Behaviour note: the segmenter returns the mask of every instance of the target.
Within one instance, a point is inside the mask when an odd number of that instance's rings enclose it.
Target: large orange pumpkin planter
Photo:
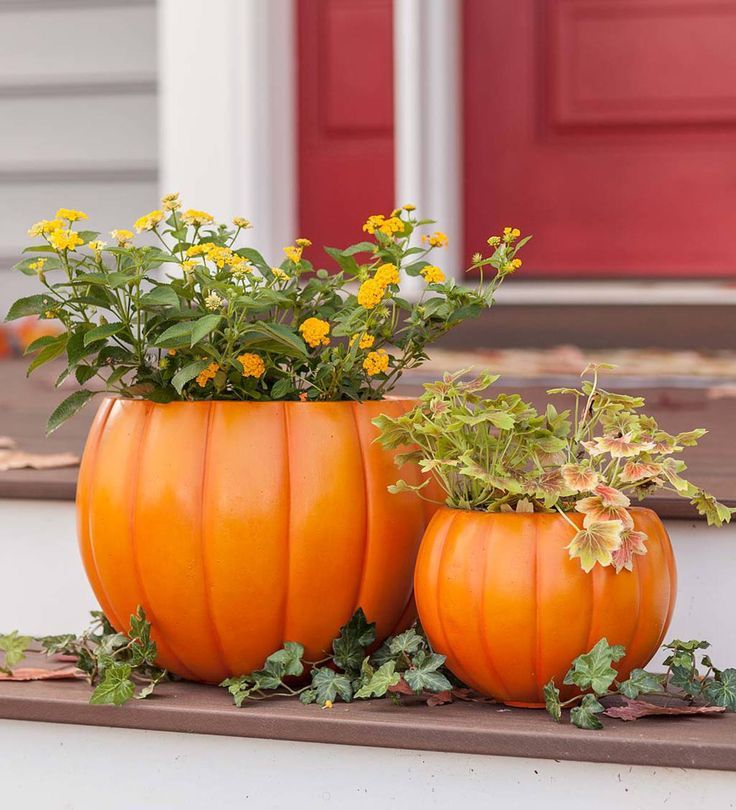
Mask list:
[[[595,566],[589,574],[582,571],[578,560],[571,559],[565,547],[571,540],[571,526],[561,515],[540,513],[491,513],[443,508],[436,512],[421,544],[415,576],[415,591],[420,620],[434,648],[446,656],[449,668],[468,685],[511,705],[544,706],[543,685],[554,677],[564,700],[575,693],[561,684],[572,660],[605,636],[611,644],[624,644],[628,655],[616,666],[622,679],[634,668],[645,666],[661,644],[673,613],[676,590],[676,570],[670,540],[656,513],[644,508],[630,508],[636,529],[647,533],[647,554],[635,556],[632,570],[616,574],[612,567]],[[580,526],[584,516],[574,513],[568,516]]]
[[[379,640],[395,630],[410,605],[415,554],[426,523],[423,503],[412,494],[390,495],[386,488],[397,477],[392,454],[373,442],[377,432],[370,420],[382,412],[397,415],[414,405],[412,400],[313,403],[181,402],[166,404],[109,398],[102,403],[88,439],[80,472],[77,499],[80,548],[87,574],[102,608],[118,630],[126,630],[130,615],[140,603],[151,620],[161,665],[186,678],[214,682],[261,667],[265,657],[291,639],[303,643],[308,661],[323,658],[339,628],[360,605],[376,625]],[[403,477],[417,476],[416,470],[406,469]]]

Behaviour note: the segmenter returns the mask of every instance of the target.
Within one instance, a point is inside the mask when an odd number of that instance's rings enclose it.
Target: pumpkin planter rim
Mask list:
[[[484,510],[468,509],[443,504],[438,507],[437,512],[444,510],[453,512],[492,517],[530,517],[554,516],[558,518],[565,519],[563,515],[556,511],[550,512],[489,512]],[[661,519],[657,512],[650,507],[642,506],[628,506],[627,511],[640,513],[651,513]],[[564,515],[568,516],[584,518],[583,514],[574,510],[569,512],[565,512]]]
[[[169,402],[159,402],[141,397],[127,397],[111,393],[105,393],[100,402],[111,400],[129,403],[147,404],[159,406],[177,405],[204,406],[215,404],[224,404],[246,406],[286,405],[301,406],[325,406],[354,404],[358,405],[377,404],[385,402],[398,402],[413,403],[417,401],[417,396],[387,396],[377,400],[316,400],[312,401],[290,400],[248,400],[226,399],[178,400],[173,400]]]

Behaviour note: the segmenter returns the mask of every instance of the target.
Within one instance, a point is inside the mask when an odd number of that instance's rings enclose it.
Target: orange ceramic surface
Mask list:
[[[88,438],[80,471],[77,498],[80,549],[89,580],[106,615],[119,630],[127,629],[130,614],[141,604],[152,623],[161,665],[184,677],[211,683],[261,667],[266,656],[290,640],[303,643],[308,661],[323,658],[339,628],[359,606],[376,625],[379,640],[390,634],[412,612],[412,578],[417,548],[428,517],[424,504],[413,494],[390,495],[386,487],[400,476],[417,479],[414,469],[396,470],[392,454],[373,441],[378,433],[370,420],[381,413],[397,416],[415,403],[397,399],[376,402],[304,403],[182,402],[167,404],[109,398],[102,403]]]
[[[436,512],[421,543],[415,575],[415,593],[420,620],[435,650],[447,656],[447,666],[471,687],[506,703],[531,706],[544,705],[543,686],[553,677],[564,698],[575,694],[561,683],[573,659],[591,648],[602,637],[627,648],[627,656],[616,666],[623,679],[633,668],[645,666],[661,644],[670,621],[676,594],[676,570],[670,540],[658,516],[649,509],[631,508],[636,529],[648,533],[647,554],[634,557],[634,570],[616,574],[614,568],[597,566],[587,575],[565,550],[574,531],[563,517],[555,514],[491,513],[463,511],[443,507]],[[573,521],[582,526],[582,515],[572,514]]]

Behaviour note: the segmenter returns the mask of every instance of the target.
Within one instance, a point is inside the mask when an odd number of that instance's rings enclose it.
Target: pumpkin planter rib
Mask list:
[[[649,509],[631,508],[635,528],[648,533],[647,554],[634,557],[634,569],[616,574],[613,568],[597,566],[587,575],[565,549],[573,534],[570,525],[561,515],[538,513],[491,513],[440,508],[433,517],[420,547],[415,576],[415,592],[420,620],[435,650],[446,655],[449,668],[471,687],[511,705],[544,706],[543,685],[553,677],[565,700],[575,692],[561,684],[573,658],[589,650],[601,637],[626,647],[627,655],[616,667],[622,679],[633,669],[645,666],[659,647],[670,622],[676,594],[676,568],[669,538],[659,518]],[[583,515],[572,514],[573,521],[582,526]]]
[[[392,454],[373,442],[377,432],[370,420],[382,412],[397,415],[414,405],[411,400],[319,403],[282,402],[254,403],[216,401],[161,404],[109,398],[102,402],[89,436],[80,471],[77,498],[80,549],[87,575],[101,606],[118,630],[126,630],[129,615],[141,604],[152,623],[161,665],[188,679],[214,682],[259,668],[266,656],[290,640],[303,643],[309,660],[322,658],[341,627],[360,606],[376,625],[379,640],[389,635],[411,612],[412,575],[416,552],[427,518],[422,502],[411,493],[391,496],[386,488],[397,476]],[[408,466],[401,475],[417,478],[416,470]]]

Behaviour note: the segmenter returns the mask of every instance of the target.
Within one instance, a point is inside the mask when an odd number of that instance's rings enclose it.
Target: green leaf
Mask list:
[[[302,661],[304,653],[304,646],[296,642],[287,641],[282,649],[275,652],[268,657],[263,668],[281,678],[288,676],[298,676],[302,674],[304,669]]]
[[[389,661],[384,664],[375,671],[370,677],[365,684],[360,687],[355,693],[355,698],[364,699],[384,696],[390,687],[396,685],[400,680],[401,676],[395,670],[395,661]]]
[[[392,654],[397,656],[402,654],[411,655],[426,647],[426,641],[413,627],[408,630],[390,639],[389,644],[389,649]]]
[[[75,392],[61,402],[52,413],[48,421],[46,431],[46,435],[50,435],[68,419],[76,413],[97,393],[83,389]]]
[[[353,694],[352,682],[349,677],[343,674],[339,674],[330,668],[325,667],[313,670],[312,677],[312,689],[314,692],[314,698],[316,702],[323,704],[327,701],[335,701],[338,696],[345,702],[351,702]]]
[[[606,639],[602,638],[588,653],[580,655],[574,660],[571,668],[566,675],[564,681],[565,685],[575,685],[583,690],[590,689],[599,695],[606,693],[618,674],[611,664],[623,658],[625,654],[625,648],[620,645],[610,645]]]
[[[194,321],[192,325],[190,343],[192,347],[216,329],[223,317],[218,314],[208,314]]]
[[[29,365],[27,371],[27,377],[38,367],[54,359],[64,352],[67,344],[68,333],[63,333],[55,338],[55,340],[47,345],[39,351]]]
[[[125,324],[118,322],[113,323],[108,323],[100,325],[86,332],[83,338],[83,345],[87,347],[96,342],[102,340],[119,333],[125,329]]]
[[[662,691],[663,686],[662,681],[660,676],[648,672],[642,669],[638,668],[632,671],[628,680],[622,682],[619,686],[619,692],[632,700],[637,698],[641,694],[647,694],[656,693]]]
[[[576,707],[571,710],[570,717],[571,723],[580,728],[584,729],[597,730],[603,728],[602,723],[597,719],[596,715],[604,711],[603,705],[596,699],[594,695],[586,694],[583,698],[581,705]]]
[[[189,320],[177,322],[165,330],[153,343],[154,346],[169,348],[178,348],[186,345],[190,343],[191,335],[194,321]]]
[[[54,301],[49,295],[37,294],[16,300],[11,306],[5,318],[6,321],[11,321],[25,316],[42,314],[54,306]]]
[[[291,357],[306,359],[308,355],[305,342],[293,330],[282,324],[257,321],[246,326],[243,330],[243,346],[247,348],[260,348],[265,351],[281,352]]]
[[[43,335],[30,343],[26,348],[24,352],[24,355],[32,354],[42,349],[48,345],[54,344],[58,341],[59,337],[58,335]]]
[[[198,374],[210,365],[210,360],[199,360],[188,364],[179,370],[170,381],[177,393],[181,394],[185,384],[198,376]]]
[[[146,307],[164,306],[171,307],[179,307],[179,299],[174,289],[168,285],[161,285],[156,287],[152,290],[141,296],[140,301],[141,306]]]
[[[546,710],[556,722],[560,722],[561,716],[561,711],[560,692],[556,687],[553,679],[548,682],[543,688],[543,692],[545,699]]]
[[[101,681],[94,691],[89,702],[96,705],[104,704],[121,705],[133,698],[135,691],[135,685],[131,679],[132,667],[128,664],[119,663],[107,668]]]
[[[360,607],[347,624],[341,627],[338,638],[334,640],[332,645],[335,665],[348,672],[359,671],[365,655],[365,649],[375,641],[375,624],[368,622],[362,609]]]
[[[403,673],[404,679],[414,692],[419,693],[423,691],[434,692],[439,692],[452,689],[452,683],[438,670],[445,663],[445,656],[435,653],[421,651],[415,657],[410,668]]]
[[[154,666],[157,655],[157,646],[151,638],[151,625],[146,616],[144,609],[139,604],[135,614],[131,615],[128,636],[134,643],[131,648],[131,662],[134,667],[145,664],[150,666]]]
[[[736,668],[728,668],[717,674],[715,680],[709,681],[705,689],[705,695],[709,702],[715,705],[724,707],[731,711],[736,712]]]
[[[288,378],[281,378],[275,382],[271,389],[271,398],[275,400],[280,399],[288,394],[292,391],[293,387],[292,381]]]
[[[19,635],[17,629],[8,634],[0,635],[0,651],[4,652],[4,663],[0,667],[0,671],[10,673],[13,667],[25,658],[25,653],[32,639],[27,636],[23,636]]]

